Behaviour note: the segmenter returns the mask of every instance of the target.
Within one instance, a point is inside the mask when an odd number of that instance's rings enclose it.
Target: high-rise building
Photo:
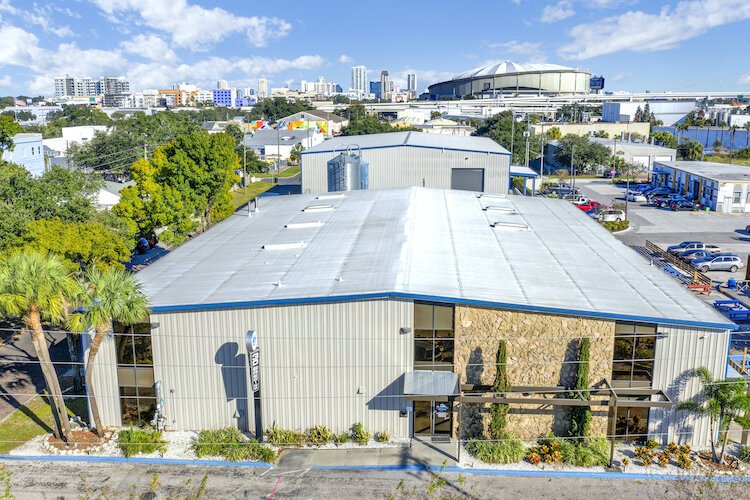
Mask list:
[[[411,73],[407,75],[407,90],[411,92],[416,92],[417,88],[417,79],[416,74]]]
[[[259,78],[258,81],[258,96],[259,98],[263,98],[267,96],[268,94],[268,84],[267,79],[263,78]]]
[[[228,84],[227,80],[218,80],[217,83],[217,89],[226,89],[228,88]]]
[[[58,77],[54,79],[55,91],[55,97],[80,96],[94,96],[99,94],[98,86],[98,82],[89,77],[70,77],[68,74],[63,77]]]
[[[361,65],[359,66],[355,66],[351,68],[351,89],[360,95],[366,94],[368,89],[367,72],[367,68]]]
[[[339,86],[332,82],[327,82],[324,77],[320,76],[317,81],[313,82],[302,80],[300,84],[300,91],[306,93],[308,92],[328,96],[336,93]]]
[[[130,88],[128,80],[121,76],[119,77],[113,77],[101,76],[97,85],[98,94],[102,95],[119,94],[130,94]]]
[[[383,70],[380,77],[381,89],[381,98],[385,100],[390,100],[391,96],[391,83],[388,71]]]

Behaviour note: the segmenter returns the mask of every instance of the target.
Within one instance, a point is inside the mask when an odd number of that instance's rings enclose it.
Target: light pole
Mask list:
[[[574,164],[574,145],[571,145],[571,159],[570,159],[572,182],[572,193],[574,197],[575,195],[575,174],[576,170]]]

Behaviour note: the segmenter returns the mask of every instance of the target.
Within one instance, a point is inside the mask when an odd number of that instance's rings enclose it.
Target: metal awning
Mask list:
[[[459,383],[457,374],[449,371],[434,371],[419,370],[412,372],[408,372],[404,374],[403,394],[405,399],[415,401],[447,401],[459,395]]]
[[[512,165],[510,168],[510,177],[538,178],[540,175],[529,167],[516,165]]]

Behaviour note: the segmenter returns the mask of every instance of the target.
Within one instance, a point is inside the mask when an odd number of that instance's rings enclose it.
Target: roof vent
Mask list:
[[[478,194],[477,197],[482,200],[507,200],[507,195],[501,194],[491,194],[481,193],[483,194]]]
[[[345,194],[323,194],[325,195],[320,195],[315,199],[320,200],[341,199],[345,198]]]
[[[500,213],[507,214],[511,215],[518,214],[517,210],[512,207],[496,206],[486,206],[483,210],[490,212]]]
[[[262,249],[267,250],[284,250],[305,248],[308,245],[303,241],[298,242],[290,243],[269,244],[263,245]]]
[[[299,229],[314,228],[323,226],[323,222],[315,221],[316,222],[294,223],[290,223],[283,226],[287,229]]]
[[[327,204],[323,205],[312,205],[308,206],[303,209],[304,212],[314,212],[329,211],[334,209],[333,205]]]
[[[490,225],[496,229],[515,231],[529,231],[530,229],[528,225],[520,223],[502,222],[496,222]]]

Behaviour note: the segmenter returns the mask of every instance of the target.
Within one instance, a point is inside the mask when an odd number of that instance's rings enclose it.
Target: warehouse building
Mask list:
[[[745,213],[750,212],[750,169],[745,166],[711,162],[691,161],[675,161],[671,162],[657,162],[654,167],[652,183],[657,186],[666,186],[674,191],[698,202],[714,211],[726,213]]]
[[[574,384],[580,338],[591,338],[590,385],[604,405],[594,408],[593,433],[605,436],[611,427],[621,436],[649,435],[660,440],[706,445],[710,433],[707,420],[675,411],[671,402],[695,395],[701,387],[688,375],[694,367],[705,366],[718,376],[724,375],[731,323],[656,267],[652,267],[570,203],[545,198],[483,194],[454,190],[411,188],[263,198],[255,211],[235,215],[178,248],[137,274],[153,304],[149,321],[130,327],[115,326],[116,335],[108,337],[100,350],[97,374],[111,369],[111,375],[94,377],[104,425],[115,426],[150,422],[156,411],[169,430],[194,430],[233,426],[252,432],[262,416],[262,428],[304,429],[319,424],[341,433],[360,421],[373,432],[386,431],[393,437],[422,436],[447,439],[483,434],[487,425],[486,405],[476,400],[476,392],[494,381],[499,342],[506,342],[510,383],[521,399],[525,387],[553,387],[553,396]],[[567,436],[566,407],[556,398],[534,399],[534,388],[527,404],[511,404],[507,428],[522,437],[533,438],[551,431]]]
[[[647,171],[651,170],[656,162],[668,162],[676,159],[676,150],[652,144],[641,142],[631,142],[619,139],[599,138],[591,137],[590,140],[606,147],[623,159],[628,163],[642,166]]]
[[[301,180],[303,193],[318,193],[354,189],[386,189],[408,187],[427,187],[445,189],[463,189],[472,191],[494,193],[507,193],[509,180],[510,152],[491,139],[483,137],[467,137],[427,134],[419,132],[394,132],[390,133],[336,137],[301,152]]]

